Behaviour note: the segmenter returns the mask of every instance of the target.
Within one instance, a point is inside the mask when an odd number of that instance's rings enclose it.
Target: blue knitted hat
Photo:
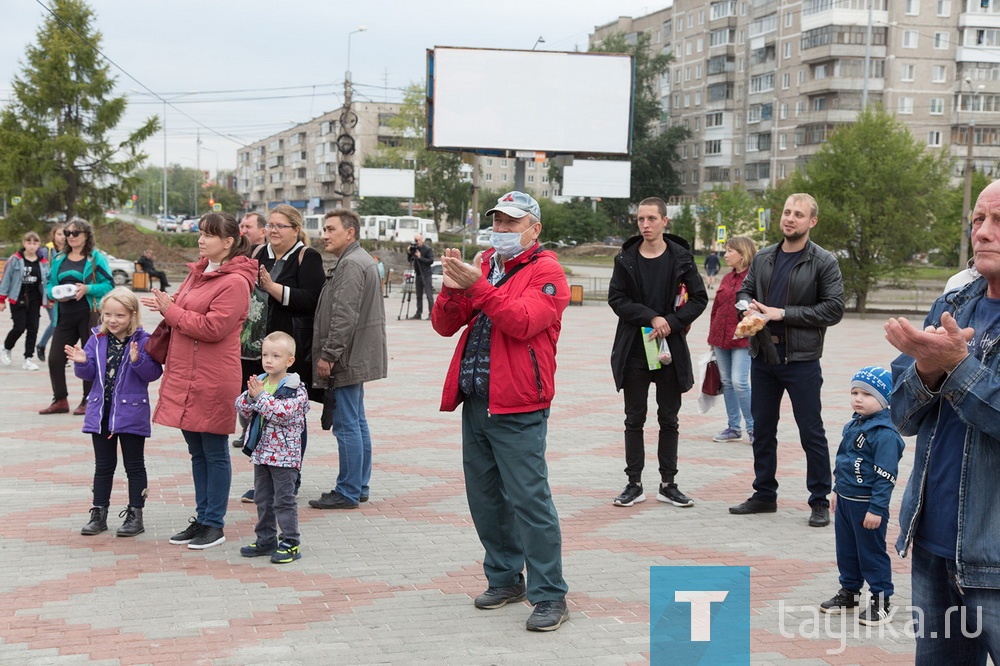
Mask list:
[[[893,384],[891,373],[883,368],[876,366],[869,366],[859,370],[854,376],[851,383],[852,388],[861,388],[876,398],[883,409],[888,407]]]

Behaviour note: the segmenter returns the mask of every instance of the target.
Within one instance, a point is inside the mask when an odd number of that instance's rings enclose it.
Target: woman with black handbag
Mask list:
[[[715,296],[711,314],[708,342],[713,348],[721,381],[728,422],[727,427],[712,439],[717,442],[742,441],[741,412],[745,423],[749,442],[752,443],[754,423],[750,408],[751,389],[749,380],[750,372],[749,338],[734,338],[735,329],[741,318],[741,312],[736,309],[736,298],[757,249],[753,241],[747,237],[737,236],[728,240],[725,245],[724,261],[732,270],[722,278]]]
[[[259,264],[258,288],[267,295],[263,336],[279,330],[291,335],[296,343],[295,361],[288,371],[298,374],[309,391],[311,401],[323,403],[323,392],[312,388],[312,358],[313,318],[321,290],[326,278],[322,255],[308,245],[309,239],[303,227],[301,212],[287,204],[279,204],[270,211],[265,229],[267,244],[253,248],[251,255]],[[244,354],[243,365],[245,380],[250,374],[257,375],[263,372],[258,353],[255,361]],[[245,502],[253,502],[254,492],[251,488],[240,498]],[[303,431],[301,440],[303,456],[307,445],[307,433]],[[243,442],[241,438],[232,445],[242,447]],[[301,473],[295,485],[297,490],[301,482]]]

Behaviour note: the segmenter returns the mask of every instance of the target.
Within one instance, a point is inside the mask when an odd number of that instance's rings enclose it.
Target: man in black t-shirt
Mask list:
[[[817,203],[811,195],[799,193],[787,197],[781,218],[782,242],[763,249],[755,255],[737,298],[737,303],[747,302],[749,310],[767,317],[769,323],[751,339],[751,410],[755,425],[753,441],[755,479],[753,497],[729,510],[733,514],[771,513],[776,511],[777,428],[783,394],[787,391],[806,456],[811,526],[821,527],[829,524],[829,494],[833,485],[828,444],[822,420],[820,393],[822,382],[820,362],[826,328],[840,322],[844,312],[843,287],[839,264],[833,255],[809,240],[809,233],[818,221]]]
[[[657,419],[659,427],[658,448],[660,484],[656,500],[688,508],[695,503],[677,487],[678,416],[682,394],[693,386],[694,378],[685,332],[707,306],[708,295],[685,239],[665,233],[668,223],[665,201],[656,197],[641,201],[637,210],[637,223],[640,234],[626,241],[615,259],[607,300],[619,319],[612,351],[611,363],[617,389],[624,393],[625,425],[624,431],[627,485],[614,502],[615,506],[628,507],[645,500],[641,478],[644,465],[643,427],[646,419],[648,390],[651,383],[656,385]],[[665,348],[658,353],[658,369],[651,369],[644,350],[647,339],[658,346],[665,342]]]

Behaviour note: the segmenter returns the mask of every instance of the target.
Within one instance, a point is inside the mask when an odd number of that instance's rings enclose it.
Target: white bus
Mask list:
[[[434,243],[438,243],[438,235],[434,221],[430,219],[410,216],[402,216],[395,218],[389,218],[395,222],[390,229],[387,225],[387,239],[408,244],[413,242],[415,236],[418,232],[423,235],[424,239]]]
[[[360,239],[382,240],[386,240],[390,221],[395,219],[391,217],[383,215],[374,215],[372,216],[365,216],[361,218],[361,226]]]
[[[303,218],[303,226],[308,236],[312,239],[316,239],[320,238],[322,232],[323,218],[323,214],[314,214],[312,215],[305,215]]]

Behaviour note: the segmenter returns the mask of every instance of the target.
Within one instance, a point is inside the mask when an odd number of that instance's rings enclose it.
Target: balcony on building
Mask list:
[[[800,42],[800,57],[803,62],[809,63],[840,58],[865,58],[867,34],[865,25],[827,25],[810,30],[804,30]],[[884,60],[887,52],[886,45],[887,27],[874,27],[872,31],[871,40],[872,47],[871,58]]]

